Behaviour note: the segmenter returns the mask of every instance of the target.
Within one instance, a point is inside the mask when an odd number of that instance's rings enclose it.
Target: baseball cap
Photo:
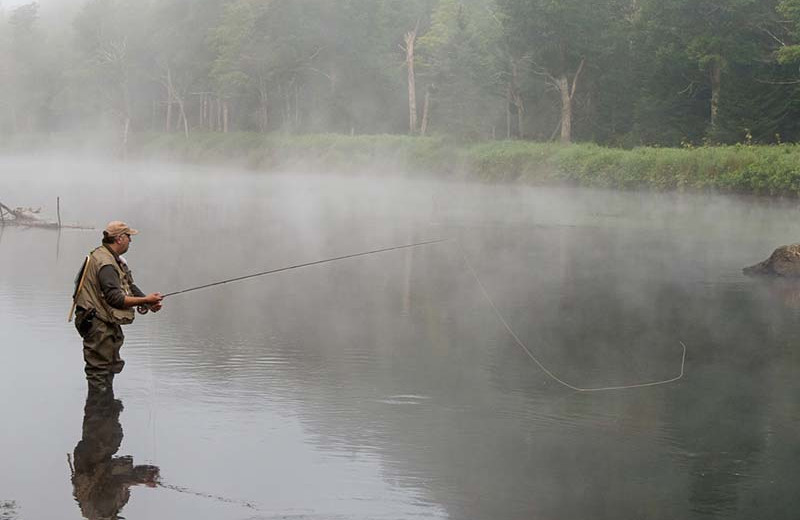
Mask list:
[[[135,235],[139,233],[139,231],[128,226],[125,222],[119,221],[110,221],[103,232],[105,236],[110,237],[114,237],[119,236],[124,234]]]

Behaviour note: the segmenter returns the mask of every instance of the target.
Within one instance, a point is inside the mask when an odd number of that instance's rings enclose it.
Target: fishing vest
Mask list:
[[[134,308],[120,309],[110,306],[105,299],[99,281],[99,270],[107,265],[113,266],[119,277],[121,288],[125,296],[133,296],[130,278],[127,271],[119,264],[111,251],[104,246],[100,246],[90,253],[85,270],[85,277],[83,285],[76,296],[75,304],[87,310],[95,309],[98,318],[107,323],[120,324],[129,324],[133,322],[135,315]]]

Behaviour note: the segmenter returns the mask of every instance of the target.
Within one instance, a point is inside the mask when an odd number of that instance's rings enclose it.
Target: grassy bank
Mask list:
[[[639,189],[705,191],[712,190],[728,192],[788,196],[800,196],[800,145],[703,147],[687,149],[656,148],[614,149],[586,144],[567,146],[518,142],[503,142],[478,145],[469,150],[469,170],[484,179],[510,179],[525,183],[544,183],[565,182],[578,185],[622,189]]]
[[[241,133],[193,133],[187,141],[182,134],[133,134],[127,156],[138,159],[151,158],[203,164],[230,164],[263,171],[298,168],[331,171],[395,171],[420,172],[443,176],[461,176],[491,182],[514,182],[526,184],[563,184],[620,189],[715,191],[780,196],[800,196],[800,145],[699,147],[686,149],[645,147],[628,150],[607,148],[590,144],[564,145],[515,141],[496,141],[477,144],[460,144],[441,137],[412,137],[397,135],[351,136],[334,134],[300,135]],[[90,138],[74,136],[52,135],[0,141],[0,151],[20,151],[50,147],[65,151],[92,148]],[[105,144],[101,148],[109,152],[114,148]]]

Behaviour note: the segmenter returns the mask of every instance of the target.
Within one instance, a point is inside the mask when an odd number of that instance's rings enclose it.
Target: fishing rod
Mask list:
[[[385,252],[434,244],[452,240],[450,239],[436,239],[427,241],[379,249],[336,257],[310,262],[298,264],[232,278],[206,284],[172,292],[162,295],[162,299],[167,297],[212,287],[224,284],[243,280],[311,266],[347,259],[375,254]],[[151,308],[147,305],[139,305],[136,310],[141,314],[147,314]]]

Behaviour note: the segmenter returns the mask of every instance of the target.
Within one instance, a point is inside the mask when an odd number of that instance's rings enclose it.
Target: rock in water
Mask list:
[[[757,264],[743,269],[743,273],[747,275],[754,276],[760,275],[793,278],[800,278],[800,244],[783,245],[776,249],[769,258]]]

